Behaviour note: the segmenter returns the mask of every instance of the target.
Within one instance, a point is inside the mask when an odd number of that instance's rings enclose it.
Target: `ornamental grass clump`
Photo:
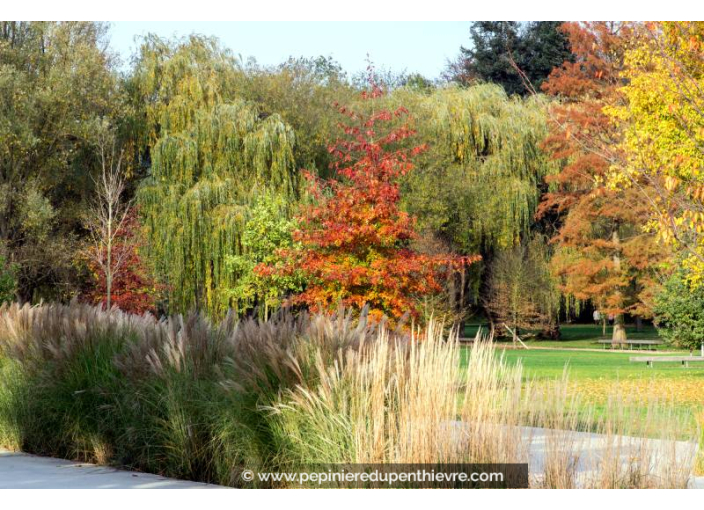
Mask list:
[[[518,428],[509,426],[518,423],[524,396],[521,389],[521,366],[508,366],[503,359],[496,359],[491,342],[475,342],[467,367],[461,368],[459,345],[455,337],[445,338],[440,327],[431,323],[425,331],[405,341],[390,338],[382,331],[355,350],[340,351],[332,363],[324,363],[322,356],[316,356],[317,386],[300,386],[284,391],[276,404],[267,408],[276,424],[275,431],[293,467],[319,463],[494,463],[527,461],[527,445]]]
[[[6,306],[0,309],[0,344],[2,379],[0,394],[0,437],[5,447],[39,454],[121,466],[194,480],[213,481],[211,437],[213,430],[213,410],[222,402],[218,368],[227,353],[223,345],[226,335],[197,316],[160,321],[148,315],[140,316],[74,303],[70,305]]]
[[[530,463],[531,485],[543,487],[686,487],[693,467],[695,443],[682,442],[683,417],[658,402],[644,407],[615,396],[608,407],[598,410],[570,395],[567,375],[549,384],[537,384],[524,376],[521,364],[509,364],[490,340],[478,335],[470,348],[462,347],[455,334],[447,335],[442,325],[430,321],[423,331],[391,331],[384,325],[341,309],[335,314],[278,314],[268,320],[226,318],[217,324],[197,314],[158,319],[73,303],[69,305],[0,305],[0,446],[33,453],[126,467],[168,476],[234,486],[248,486],[239,478],[244,468],[262,472],[290,472],[321,464],[388,463]],[[255,486],[287,486],[272,482]]]
[[[74,303],[67,305],[3,305],[0,310],[0,446],[10,449],[103,464],[111,464],[174,477],[232,485],[240,484],[238,473],[245,467],[274,467],[281,454],[268,416],[261,407],[273,404],[283,390],[302,384],[317,385],[314,357],[330,360],[340,351],[354,350],[368,337],[374,337],[382,326],[345,311],[329,315],[279,314],[266,321],[237,319],[233,314],[216,324],[200,315],[174,316],[163,320]]]

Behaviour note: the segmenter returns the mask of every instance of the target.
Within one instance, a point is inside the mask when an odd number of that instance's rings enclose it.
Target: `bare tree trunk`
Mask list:
[[[107,223],[107,237],[104,242],[106,247],[106,258],[107,260],[105,272],[106,280],[106,306],[108,311],[110,311],[112,306],[111,298],[112,290],[113,271],[112,258],[113,236],[113,224],[114,220],[113,215],[113,204],[110,200],[107,205],[107,212],[108,216]]]
[[[627,341],[625,326],[624,324],[625,320],[623,313],[617,313],[614,319],[614,324],[612,336],[612,345],[623,344]],[[621,268],[620,245],[620,240],[617,228],[615,229],[612,235],[612,241],[615,246],[613,258],[614,268],[616,272],[619,272]],[[616,288],[616,293],[619,297],[621,294],[620,289]]]
[[[460,292],[459,303],[462,311],[464,311],[465,305],[466,305],[465,300],[466,275],[466,268],[464,264],[461,265],[460,278],[461,282],[460,287]]]
[[[111,300],[112,286],[112,272],[109,268],[106,272],[106,307],[108,311],[111,309],[112,304]],[[112,258],[111,247],[107,248],[107,262],[108,268],[111,267],[112,262]]]
[[[458,310],[456,299],[456,277],[455,273],[452,269],[448,269],[446,277],[447,279],[447,285],[449,301],[449,305],[451,313],[451,317],[453,322],[452,327],[458,327],[454,320],[457,316],[457,308]]]

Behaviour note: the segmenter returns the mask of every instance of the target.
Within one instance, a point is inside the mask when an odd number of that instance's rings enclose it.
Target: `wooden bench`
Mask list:
[[[656,346],[664,344],[659,340],[627,340],[624,342],[617,342],[615,343],[610,340],[600,340],[595,343],[603,345],[605,350],[610,344],[612,348],[619,346],[628,345],[631,351],[635,345],[639,350],[644,347],[647,348],[651,348],[655,349]]]
[[[645,362],[647,366],[652,368],[653,363],[661,363],[672,362],[681,363],[683,366],[688,367],[689,363],[704,362],[704,357],[700,356],[658,356],[654,357],[631,357],[629,362]]]

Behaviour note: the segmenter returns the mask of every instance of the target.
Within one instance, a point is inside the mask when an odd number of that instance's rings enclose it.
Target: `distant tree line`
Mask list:
[[[448,66],[445,79],[432,81],[418,74],[379,72],[350,77],[332,58],[293,58],[270,68],[239,59],[215,39],[197,35],[171,40],[145,35],[126,72],[110,49],[107,25],[87,22],[0,22],[0,301],[82,300],[113,305],[134,312],[174,313],[197,309],[217,318],[228,312],[267,315],[282,305],[305,307],[369,304],[387,316],[442,314],[455,324],[478,312],[499,330],[526,328],[557,338],[560,320],[588,309],[615,318],[614,341],[624,340],[626,317],[676,324],[687,304],[667,298],[684,285],[695,293],[702,279],[702,96],[702,23],[530,22],[474,22],[469,28],[470,42]],[[368,133],[386,122],[382,139]]]

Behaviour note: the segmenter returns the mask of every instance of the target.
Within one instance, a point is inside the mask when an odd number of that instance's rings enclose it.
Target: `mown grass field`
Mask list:
[[[704,407],[704,363],[686,368],[677,363],[656,365],[650,369],[643,363],[630,363],[630,356],[667,355],[644,350],[623,352],[606,350],[596,342],[604,338],[601,326],[590,324],[577,324],[561,326],[562,338],[556,341],[530,340],[526,342],[529,347],[539,347],[533,350],[517,349],[500,350],[509,362],[515,363],[520,360],[524,367],[524,378],[543,381],[561,377],[567,368],[572,387],[584,400],[600,404],[616,392],[627,398],[671,402],[674,406],[691,408],[698,414]],[[634,327],[627,327],[628,339],[659,339],[657,328],[645,325],[642,331],[636,331]],[[479,325],[472,325],[465,328],[465,336],[474,336]],[[676,349],[670,345],[662,345],[658,350],[687,352]],[[498,346],[510,346],[508,342],[497,342]],[[607,339],[611,334],[611,328],[607,328]]]
[[[648,383],[656,383],[666,380],[697,380],[701,384],[702,392],[701,396],[704,400],[704,365],[692,365],[688,368],[683,367],[678,363],[655,364],[651,369],[644,363],[629,362],[631,356],[669,356],[664,354],[641,352],[602,352],[571,350],[571,351],[542,349],[529,350],[505,349],[504,356],[510,361],[521,361],[525,368],[525,375],[531,378],[540,379],[560,377],[567,366],[570,378],[576,381],[591,380],[619,381],[638,380]]]
[[[556,340],[529,339],[527,334],[525,341],[529,346],[556,348],[576,348],[603,349],[603,345],[596,343],[601,340],[610,339],[612,334],[612,327],[607,325],[605,337],[602,327],[592,324],[568,324],[560,326],[561,338]],[[626,330],[628,339],[655,340],[660,339],[657,328],[651,325],[644,325],[641,331],[637,331],[634,326],[627,326]],[[488,325],[470,324],[465,327],[463,337],[473,338],[481,325],[483,332],[488,332]],[[683,351],[671,345],[656,346],[656,350]]]
[[[665,356],[669,355],[635,351],[624,352],[546,349],[527,350],[523,349],[499,349],[496,355],[503,355],[510,363],[522,362],[524,369],[524,377],[538,382],[560,378],[567,369],[573,391],[577,391],[585,401],[601,404],[611,395],[619,394],[626,398],[646,401],[653,400],[670,403],[678,407],[688,407],[698,413],[704,408],[704,364],[694,364],[687,368],[678,363],[664,364],[655,364],[654,368],[649,368],[643,363],[633,363],[629,361],[630,356],[650,355]]]
[[[669,356],[664,353],[595,351],[591,350],[526,349],[502,349],[499,343],[496,356],[503,356],[511,364],[521,362],[524,368],[524,379],[538,385],[561,378],[566,370],[569,378],[568,388],[585,406],[590,405],[598,415],[607,408],[609,399],[616,398],[642,409],[643,420],[652,404],[662,408],[670,408],[678,414],[683,413],[690,418],[683,419],[683,434],[696,433],[704,422],[704,363],[686,368],[677,363],[656,365],[650,369],[643,363],[630,363],[630,356],[647,355]],[[704,472],[704,459],[700,470]]]

